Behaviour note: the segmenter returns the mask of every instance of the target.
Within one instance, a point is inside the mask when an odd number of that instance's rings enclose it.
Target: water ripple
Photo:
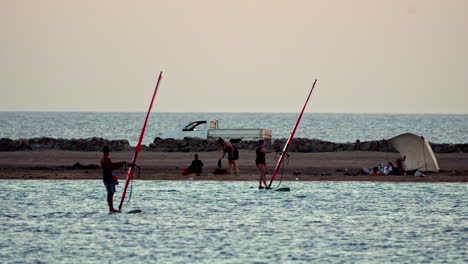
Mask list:
[[[149,181],[135,188],[131,204],[124,204],[125,212],[111,215],[106,212],[105,195],[101,181],[2,181],[0,213],[0,263],[228,263],[466,263],[467,224],[468,206],[467,184],[434,183],[406,184],[382,183],[316,182],[287,182],[293,190],[289,193],[253,191],[249,182],[193,182],[187,185],[172,181]],[[145,212],[137,215],[125,213],[136,208]]]

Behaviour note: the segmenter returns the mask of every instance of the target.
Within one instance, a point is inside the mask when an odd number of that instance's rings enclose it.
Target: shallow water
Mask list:
[[[442,114],[322,114],[306,113],[303,117],[301,123],[296,132],[296,137],[311,138],[335,142],[355,142],[357,138],[362,141],[387,139],[408,132],[423,136],[432,143],[468,143],[468,115]],[[11,139],[41,137],[66,138],[64,139],[99,137],[110,139],[128,139],[133,147],[138,141],[145,113],[137,113],[47,112],[0,112],[0,138],[6,137]],[[144,141],[146,145],[152,143],[157,132],[180,129],[191,121],[215,118],[220,120],[220,125],[225,128],[264,128],[271,129],[273,138],[288,138],[297,119],[299,113],[164,113],[154,112],[150,117]]]
[[[468,241],[468,210],[467,185],[459,183],[410,183],[324,182],[294,182],[282,183],[292,188],[291,192],[257,191],[253,182],[135,181],[130,204],[124,204],[124,213],[111,215],[107,213],[104,189],[101,181],[47,181],[3,180],[0,196],[0,263],[466,263],[468,259],[466,248]],[[134,209],[144,210],[139,214],[125,213]],[[118,186],[117,201],[123,187],[122,183]]]

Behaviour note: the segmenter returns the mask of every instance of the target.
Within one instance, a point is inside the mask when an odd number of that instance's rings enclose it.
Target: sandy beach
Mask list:
[[[436,154],[441,171],[437,173],[425,173],[425,177],[405,176],[380,176],[356,175],[361,168],[371,168],[388,161],[393,161],[400,156],[396,153],[361,151],[351,151],[347,152],[301,153],[291,153],[290,158],[286,162],[283,174],[283,181],[376,181],[399,182],[468,182],[468,153],[458,153]],[[64,179],[68,180],[81,179],[101,179],[101,170],[98,166],[102,153],[98,152],[67,151],[51,150],[37,150],[32,151],[0,152],[0,179]],[[141,168],[141,173],[135,179],[146,180],[208,180],[231,181],[258,181],[258,172],[254,161],[256,152],[249,150],[240,150],[240,158],[239,163],[240,175],[213,175],[221,152],[202,152],[198,153],[204,164],[204,175],[181,176],[182,170],[190,165],[195,153],[179,152],[140,152],[138,163]],[[132,151],[111,152],[111,158],[114,162],[121,161],[129,161],[133,155]],[[267,168],[270,176],[279,157],[272,153],[267,155]],[[125,179],[126,171],[122,169],[117,171],[119,179]],[[227,169],[228,164],[225,158],[222,167]],[[87,167],[72,166],[77,163]]]

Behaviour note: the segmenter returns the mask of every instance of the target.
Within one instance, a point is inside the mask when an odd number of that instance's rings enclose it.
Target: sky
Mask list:
[[[134,1],[112,0],[0,0],[0,111],[61,111],[146,112],[160,70],[163,74],[153,110],[161,112],[300,112],[314,80],[318,80],[306,112],[313,113],[468,113],[468,0],[462,0],[196,0],[138,0]]]

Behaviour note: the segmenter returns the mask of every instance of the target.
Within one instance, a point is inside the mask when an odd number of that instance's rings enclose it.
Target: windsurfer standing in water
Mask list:
[[[259,182],[259,189],[270,189],[266,182],[266,161],[265,154],[268,153],[274,152],[274,150],[266,150],[265,147],[265,141],[263,140],[258,140],[258,145],[256,149],[256,160],[255,160],[257,168],[258,168],[260,173]],[[263,182],[264,188],[262,185]]]
[[[122,167],[127,162],[121,162],[113,163],[109,157],[110,149],[107,145],[102,148],[103,156],[100,162],[103,170],[103,182],[106,188],[107,192],[107,200],[109,208],[109,213],[117,213],[121,211],[113,209],[113,196],[116,190],[115,187],[114,175],[114,171]]]

